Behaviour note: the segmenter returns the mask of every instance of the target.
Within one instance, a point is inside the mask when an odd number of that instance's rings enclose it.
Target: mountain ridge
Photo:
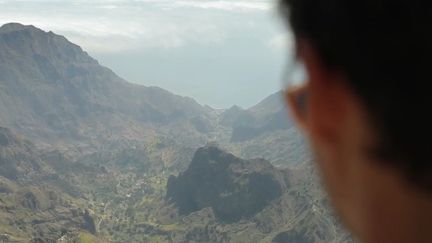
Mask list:
[[[105,131],[115,131],[114,127],[129,130],[131,126],[139,126],[142,131],[147,125],[156,124],[165,124],[178,121],[185,121],[196,116],[207,116],[208,108],[202,106],[191,98],[175,95],[170,92],[157,87],[148,87],[129,83],[107,68],[102,66],[78,46],[70,42],[65,38],[52,33],[43,31],[33,26],[25,26],[17,24],[10,24],[2,27],[0,33],[0,124],[12,128],[33,138],[56,141],[65,137],[86,138],[93,131],[102,130],[90,136],[98,136]],[[35,127],[43,130],[36,132]],[[44,139],[47,134],[51,135]]]
[[[10,32],[14,31],[18,31],[28,29],[38,29],[33,25],[26,25],[16,22],[9,22],[11,23],[2,24],[4,25],[0,26],[0,33]]]

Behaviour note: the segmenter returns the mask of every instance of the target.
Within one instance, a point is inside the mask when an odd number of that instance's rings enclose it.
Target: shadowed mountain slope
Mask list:
[[[210,206],[221,221],[232,222],[251,217],[258,213],[272,201],[279,197],[289,184],[287,179],[283,173],[275,169],[269,162],[262,160],[252,160],[248,161],[240,159],[215,147],[206,147],[198,150],[195,155],[189,168],[178,177],[171,177],[168,182],[167,191],[167,198],[173,201],[179,208],[181,214],[188,214]]]

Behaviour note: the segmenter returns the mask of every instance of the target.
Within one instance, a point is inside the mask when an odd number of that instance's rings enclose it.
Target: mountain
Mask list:
[[[6,127],[36,142],[39,146],[50,147],[76,154],[90,154],[105,149],[126,146],[144,146],[185,147],[192,151],[204,145],[209,141],[216,141],[232,152],[247,158],[260,157],[258,147],[264,143],[278,148],[267,153],[264,158],[279,164],[287,164],[305,160],[299,156],[294,156],[293,150],[303,151],[300,137],[293,127],[282,101],[280,92],[269,97],[257,105],[247,110],[235,107],[221,113],[207,106],[201,106],[190,98],[178,96],[159,88],[132,84],[124,80],[107,68],[102,66],[79,47],[61,36],[34,27],[11,23],[0,27],[0,126]],[[295,143],[287,145],[284,141],[288,135]],[[279,160],[287,154],[292,154],[288,162]]]
[[[50,32],[45,32],[32,26],[11,23],[0,27],[0,124],[5,127],[11,128],[31,138],[54,144],[60,140],[103,140],[111,137],[133,139],[140,139],[151,136],[146,130],[157,124],[162,125],[178,122],[185,122],[198,116],[205,117],[209,109],[200,105],[190,98],[181,97],[156,87],[146,87],[129,83],[119,77],[109,69],[102,66],[79,47],[63,37]],[[191,123],[192,127],[199,122],[195,120]],[[205,125],[199,123],[201,131]],[[201,119],[203,124],[206,119]]]
[[[225,222],[236,222],[242,219],[249,218],[253,216],[269,205],[270,202],[281,196],[282,192],[286,189],[289,183],[284,174],[276,170],[269,162],[262,160],[254,160],[248,161],[237,158],[231,154],[226,153],[215,147],[206,147],[198,150],[195,155],[188,169],[183,173],[177,177],[171,176],[168,181],[167,192],[167,198],[173,202],[178,206],[180,213],[184,215],[208,207],[212,208],[217,218]]]
[[[246,110],[241,109],[240,107],[234,106],[223,113],[221,117],[221,123],[232,127],[233,129],[231,140],[233,142],[244,142],[255,138],[265,133],[290,129],[293,125],[283,101],[283,92],[278,92],[271,95],[256,105]]]
[[[226,131],[223,136],[218,142],[222,148],[233,153],[238,156],[248,159],[259,158],[263,158],[269,161],[274,165],[284,167],[297,164],[308,161],[309,154],[307,144],[292,120],[284,102],[283,92],[281,91],[271,95],[249,109],[245,109],[235,106],[222,112],[219,118],[219,123]]]
[[[349,237],[339,226],[332,216],[328,207],[322,207],[327,201],[325,195],[313,180],[314,169],[310,168],[310,163],[288,170],[277,169],[267,162],[262,160],[249,160],[241,159],[214,146],[207,146],[197,150],[189,168],[177,176],[172,176],[168,179],[165,200],[166,204],[157,216],[159,227],[165,231],[162,235],[165,241],[176,242],[294,242],[302,243],[352,242]]]

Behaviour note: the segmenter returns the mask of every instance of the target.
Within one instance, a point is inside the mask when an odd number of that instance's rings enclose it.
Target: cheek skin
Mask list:
[[[328,148],[326,148],[318,143],[312,143],[312,147],[314,151],[316,164],[321,174],[321,176],[327,191],[334,205],[337,207],[344,203],[345,200],[343,199],[347,197],[347,189],[349,182],[345,179],[346,175],[344,173],[343,169],[337,166],[341,159],[331,155],[331,153]]]
[[[320,146],[319,143],[312,143],[312,148],[314,151],[316,164],[321,174],[321,178],[334,208],[343,222],[351,231],[355,232],[358,227],[354,222],[358,222],[357,218],[356,201],[351,193],[354,193],[355,187],[348,178],[349,176],[344,169],[337,165],[346,161],[346,160],[340,156],[336,156],[329,151],[329,149],[324,146]]]
[[[344,98],[345,102],[338,109],[345,111],[337,115],[330,111],[323,115],[323,110],[317,111],[318,116],[311,115],[311,123],[309,134],[309,139],[316,156],[316,162],[321,173],[324,184],[335,209],[345,225],[356,235],[360,235],[363,230],[362,221],[364,214],[364,206],[365,199],[369,198],[368,180],[370,179],[367,173],[368,164],[368,160],[365,156],[364,146],[370,142],[371,137],[370,134],[371,130],[367,125],[368,123],[356,102]]]

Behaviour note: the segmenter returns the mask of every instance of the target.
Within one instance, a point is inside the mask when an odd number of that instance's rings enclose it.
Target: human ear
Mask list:
[[[308,114],[306,126],[308,134],[311,140],[318,141],[330,146],[334,146],[341,142],[341,138],[345,129],[344,125],[346,122],[350,102],[349,98],[349,94],[344,77],[338,69],[334,68],[329,68],[323,61],[316,48],[309,42],[305,40],[299,40],[298,47],[298,55],[303,61],[308,74],[308,97],[307,108]]]

